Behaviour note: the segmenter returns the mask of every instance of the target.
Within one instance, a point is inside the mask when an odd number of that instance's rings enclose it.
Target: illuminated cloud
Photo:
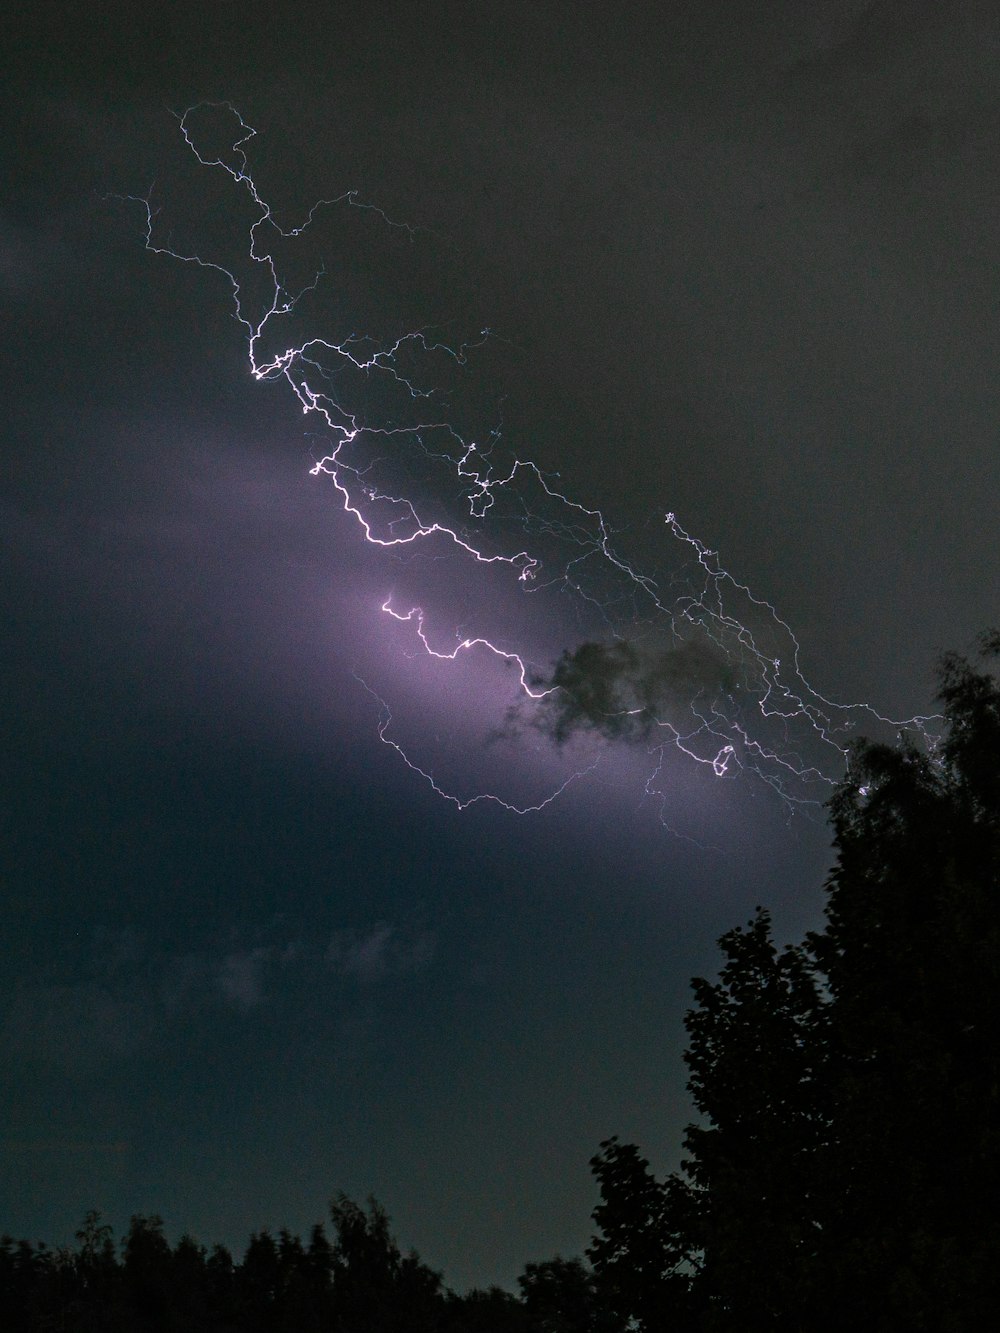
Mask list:
[[[337,973],[365,985],[374,984],[388,977],[411,974],[426,967],[433,957],[435,942],[431,934],[423,933],[407,938],[401,936],[393,925],[381,922],[365,930],[345,929],[334,932],[326,952],[327,963]]]

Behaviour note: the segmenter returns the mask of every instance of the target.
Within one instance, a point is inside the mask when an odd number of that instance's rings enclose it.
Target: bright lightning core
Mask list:
[[[408,631],[408,643],[445,676],[466,659],[503,664],[513,673],[509,698],[496,716],[496,680],[486,687],[495,720],[486,730],[569,754],[571,770],[539,798],[524,801],[497,787],[458,793],[440,779],[431,760],[397,738],[390,703],[364,681],[378,708],[378,735],[424,781],[459,808],[487,800],[520,814],[543,807],[617,743],[648,756],[646,790],[653,793],[666,758],[673,753],[722,781],[755,775],[792,808],[822,800],[843,773],[846,745],[855,734],[907,730],[927,741],[925,717],[895,723],[864,703],[839,705],[819,694],[801,673],[799,641],[774,607],[743,584],[670,512],[661,516],[665,555],[660,569],[641,568],[631,560],[599,509],[583,504],[562,481],[507,445],[497,405],[484,401],[475,363],[489,330],[462,339],[399,311],[414,283],[397,276],[421,249],[421,236],[350,193],[317,202],[299,222],[284,226],[258,187],[247,155],[256,132],[230,104],[202,103],[178,118],[195,170],[229,191],[221,216],[189,249],[175,241],[150,193],[144,199],[146,249],[214,272],[224,278],[255,380],[285,385],[322,441],[313,474],[327,478],[362,539],[413,566],[415,556],[463,561],[481,592],[459,626],[446,624],[421,592],[424,605],[392,596],[372,608]],[[550,646],[553,623],[569,645],[554,663]],[[511,593],[530,601],[532,614],[511,613]]]

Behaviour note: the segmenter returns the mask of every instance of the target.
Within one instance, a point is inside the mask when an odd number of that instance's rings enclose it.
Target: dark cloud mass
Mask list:
[[[619,641],[612,643],[586,643],[563,653],[550,676],[533,683],[552,691],[544,699],[538,724],[562,744],[581,730],[596,731],[608,739],[637,738],[647,740],[655,727],[668,722],[675,728],[689,728],[695,708],[710,713],[722,707],[723,696],[731,696],[737,682],[734,667],[722,649],[708,642],[692,640],[665,649]]]
[[[5,418],[0,463],[0,682],[6,733],[0,804],[6,913],[0,991],[0,1230],[65,1241],[86,1211],[162,1213],[172,1228],[238,1245],[254,1227],[307,1227],[336,1190],[383,1200],[400,1235],[457,1286],[512,1280],[524,1262],[583,1249],[594,1199],[587,1160],[609,1133],[640,1141],[659,1172],[675,1165],[689,1111],[680,1056],[688,977],[715,967],[714,940],[761,901],[789,937],[815,925],[829,853],[821,803],[854,735],[926,711],[938,653],[966,647],[997,615],[1000,15],[986,1],[632,5],[621,11],[558,3],[313,5],[180,5],[140,12],[41,3],[0,15],[0,277]],[[200,101],[231,102],[258,131],[247,157],[287,230],[347,190],[383,211],[331,206],[299,237],[267,236],[291,291],[322,281],[259,342],[262,357],[316,337],[304,374],[379,429],[351,439],[349,491],[383,538],[408,530],[414,514],[382,496],[407,487],[426,516],[511,562],[474,563],[445,535],[391,550],[364,543],[327,469],[332,435],[277,376],[256,382],[224,275],[146,252],[140,198],[152,191],[158,240],[240,266],[249,299],[267,305],[270,275],[247,251],[254,209],[241,185],[193,161],[177,117]],[[425,397],[336,355],[334,340],[370,352],[417,328],[394,365]],[[465,798],[487,790],[536,814],[442,801],[428,779]],[[235,111],[198,120],[199,143],[225,151]],[[521,467],[487,504],[464,445],[474,439],[479,480]],[[516,651],[534,688],[555,687],[538,705],[519,694]]]

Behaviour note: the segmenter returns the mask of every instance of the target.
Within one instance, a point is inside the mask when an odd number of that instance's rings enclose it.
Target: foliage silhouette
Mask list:
[[[523,1299],[498,1288],[458,1295],[443,1288],[440,1275],[423,1264],[416,1252],[401,1253],[384,1209],[373,1199],[364,1208],[341,1193],[330,1203],[331,1233],[317,1223],[306,1242],[287,1231],[253,1233],[241,1263],[218,1244],[210,1251],[186,1234],[171,1249],[159,1217],[134,1216],[117,1253],[111,1230],[96,1212],[88,1213],[76,1236],[78,1248],[57,1251],[0,1238],[0,1328],[5,1333],[204,1333],[604,1333],[609,1325],[601,1322],[592,1273],[581,1261],[557,1259],[529,1266],[521,1280]]]
[[[935,754],[860,742],[830,808],[837,862],[829,878],[826,927],[795,946],[776,948],[766,911],[719,941],[725,960],[717,981],[694,980],[696,1007],[687,1015],[689,1088],[701,1119],[687,1130],[682,1171],[658,1182],[636,1148],[608,1139],[592,1163],[601,1193],[590,1256],[607,1300],[621,1320],[649,1333],[665,1330],[977,1330],[988,1326],[1000,1305],[998,1135],[1000,1064],[991,1021],[1000,975],[1000,692],[995,676],[953,653],[944,659],[939,684],[946,731]],[[1000,656],[1000,634],[981,642],[983,661]]]

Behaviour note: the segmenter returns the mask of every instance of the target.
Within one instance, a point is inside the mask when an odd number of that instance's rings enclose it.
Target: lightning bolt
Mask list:
[[[672,557],[670,568],[653,573],[640,569],[618,549],[612,528],[599,509],[584,506],[531,460],[510,454],[495,423],[477,437],[455,424],[438,370],[467,377],[473,356],[491,337],[488,328],[455,345],[430,326],[379,337],[371,333],[295,338],[284,334],[328,281],[325,263],[312,264],[296,286],[284,275],[279,250],[307,240],[330,210],[358,210],[415,245],[420,229],[395,221],[351,191],[314,203],[302,222],[284,227],[250,171],[248,149],[257,132],[231,103],[204,102],[178,115],[179,130],[199,169],[224,173],[251,213],[238,264],[214,259],[167,238],[152,193],[125,197],[143,209],[146,250],[219,274],[228,285],[234,318],[243,332],[251,375],[257,382],[286,384],[304,415],[318,418],[326,445],[311,472],[326,477],[366,543],[385,549],[445,548],[476,565],[507,569],[515,586],[532,597],[555,594],[568,600],[612,642],[675,645],[705,643],[726,665],[726,680],[690,684],[688,699],[654,707],[640,674],[630,685],[648,695],[644,705],[612,707],[587,717],[588,728],[634,739],[633,722],[653,763],[644,793],[667,800],[655,785],[671,750],[722,780],[752,773],[769,785],[791,810],[812,804],[842,777],[849,739],[859,726],[911,734],[934,749],[933,715],[893,721],[865,703],[838,704],[818,692],[802,674],[800,642],[775,607],[723,568],[718,555],[685,530],[672,511],[662,517]],[[421,606],[399,610],[388,597],[380,611],[411,631],[420,651],[446,667],[467,653],[484,652],[516,668],[521,723],[542,726],[565,690],[520,650],[479,633],[459,637],[449,646],[435,641]],[[378,706],[377,736],[441,797],[461,810],[483,801],[520,815],[543,809],[596,766],[597,759],[577,769],[540,801],[522,805],[489,791],[462,798],[444,788],[391,734],[392,714],[383,696],[359,676],[359,682]]]

